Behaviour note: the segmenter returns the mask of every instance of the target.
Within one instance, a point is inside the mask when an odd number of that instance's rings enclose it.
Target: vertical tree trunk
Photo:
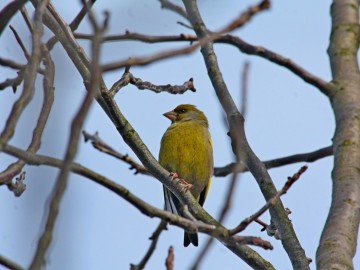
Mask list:
[[[354,269],[352,259],[356,250],[360,212],[360,80],[357,56],[359,41],[359,4],[357,0],[334,0],[331,7],[332,25],[330,40],[328,51],[334,84],[337,90],[331,99],[336,121],[336,127],[333,144],[334,150],[334,168],[332,173],[333,185],[332,201],[330,211],[321,238],[316,257],[318,269]]]

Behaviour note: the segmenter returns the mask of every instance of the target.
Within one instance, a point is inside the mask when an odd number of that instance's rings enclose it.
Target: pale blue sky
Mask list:
[[[244,61],[250,61],[248,114],[246,118],[247,137],[255,153],[263,160],[310,151],[330,145],[334,129],[334,122],[330,104],[324,95],[287,70],[258,57],[244,55],[231,46],[216,44],[215,48],[223,76],[234,99],[239,102],[240,74]],[[54,239],[47,257],[47,269],[129,269],[129,263],[138,263],[151,243],[148,239],[160,220],[146,217],[122,199],[88,180],[72,174],[62,203]],[[116,97],[119,107],[138,132],[155,157],[158,155],[160,139],[170,122],[161,114],[182,103],[192,103],[205,112],[209,119],[214,148],[215,166],[222,166],[234,160],[222,118],[222,113],[208,77],[201,54],[197,51],[191,55],[162,61],[145,67],[135,67],[131,69],[134,75],[155,84],[181,84],[192,76],[198,92],[174,96],[166,93],[156,94],[129,86],[121,90]],[[307,1],[273,1],[271,10],[258,15],[247,25],[234,33],[250,43],[263,46],[293,60],[311,72],[326,80],[331,78],[328,58],[326,52],[330,30],[329,1]],[[0,211],[4,217],[0,227],[0,254],[15,260],[25,267],[29,265],[40,233],[44,207],[58,170],[46,167],[25,167],[27,190],[20,198],[16,198],[4,188],[0,189]],[[315,253],[330,204],[332,157],[309,164],[309,169],[282,199],[292,212],[290,217],[307,256],[315,260]],[[55,102],[39,153],[61,158],[65,150],[71,120],[85,93],[81,78],[61,47],[57,45],[52,53],[56,65]],[[169,11],[161,9],[157,0],[112,1],[97,1],[94,7],[99,16],[103,10],[109,10],[111,14],[109,33],[120,34],[128,31],[157,35],[167,35],[192,32],[176,23],[185,19]],[[99,172],[123,185],[136,195],[159,208],[163,206],[162,187],[157,180],[149,177],[133,175],[126,165],[93,149],[90,144],[81,142],[76,161]],[[175,251],[175,269],[188,269],[207,236],[200,235],[200,248],[182,246],[182,230],[170,225],[168,230],[162,234],[157,248],[146,269],[163,269],[168,247],[173,244]],[[252,176],[247,173],[241,176],[231,212],[224,224],[231,228],[263,205],[264,200]],[[215,30],[224,26],[255,1],[204,1],[199,1],[200,11],[209,29]],[[103,47],[102,62],[106,63],[134,56],[147,55],[167,49],[184,47],[186,43],[148,44],[137,42],[111,42]],[[91,133],[98,131],[101,137],[119,151],[135,156],[119,136],[116,130],[98,105],[94,103],[84,129]],[[216,242],[200,269],[251,269],[221,244]],[[34,102],[27,108],[11,143],[24,147],[28,144],[32,129],[42,98],[41,80],[38,80]],[[257,224],[253,224],[242,234],[260,236],[274,244],[274,251],[257,250],[278,269],[292,269],[291,265],[279,241],[267,236]],[[230,178],[214,178],[205,206],[208,212],[216,217],[219,213]],[[24,57],[8,28],[0,39],[0,56],[25,63]],[[79,1],[58,1],[53,4],[68,23],[79,10]],[[288,176],[295,172],[304,164],[297,164],[269,171],[276,185],[280,189]],[[7,115],[10,107],[20,94],[21,87],[15,96],[10,89],[0,92],[0,115]],[[19,14],[11,21],[29,48],[31,38]],[[123,69],[103,75],[109,87],[120,78]],[[0,153],[0,170],[4,169],[12,158]],[[1,68],[0,80],[15,74],[13,70]],[[91,33],[86,19],[79,28],[79,32]],[[89,50],[89,42],[81,41],[85,48]],[[269,215],[263,215],[262,219],[269,223]],[[0,127],[3,128],[5,117],[1,117]],[[354,265],[360,263],[358,254]],[[5,1],[0,1],[0,7],[5,6]],[[316,269],[313,261],[311,268]]]

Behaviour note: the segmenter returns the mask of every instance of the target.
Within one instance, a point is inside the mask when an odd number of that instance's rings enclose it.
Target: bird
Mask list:
[[[189,189],[191,193],[200,205],[203,206],[208,193],[213,172],[213,155],[212,142],[210,134],[208,121],[204,113],[191,104],[183,104],[178,106],[173,110],[162,114],[171,121],[171,125],[168,127],[161,140],[159,155],[159,162],[161,166],[170,172],[170,176],[173,180],[174,175],[180,179],[187,185],[185,190]],[[165,205],[165,210],[181,216],[182,210],[182,205],[178,199],[163,185]],[[197,233],[190,233],[184,232],[184,243],[185,248],[191,244],[198,247],[198,237]]]

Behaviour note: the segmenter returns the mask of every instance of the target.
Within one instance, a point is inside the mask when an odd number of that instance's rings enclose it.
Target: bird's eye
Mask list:
[[[179,111],[177,112],[181,113],[185,113],[187,111],[184,109],[179,109]]]

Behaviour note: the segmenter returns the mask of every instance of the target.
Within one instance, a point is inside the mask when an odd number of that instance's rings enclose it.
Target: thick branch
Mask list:
[[[332,107],[335,113],[336,127],[334,138],[334,168],[332,172],[333,187],[332,192],[332,201],[325,227],[322,233],[316,257],[317,269],[321,270],[328,269],[354,269],[353,260],[356,251],[360,218],[360,187],[359,174],[360,152],[360,127],[359,123],[360,115],[360,79],[358,59],[359,37],[359,0],[333,0],[331,7],[332,26],[328,51],[332,71],[333,81],[336,91],[331,100]]]

